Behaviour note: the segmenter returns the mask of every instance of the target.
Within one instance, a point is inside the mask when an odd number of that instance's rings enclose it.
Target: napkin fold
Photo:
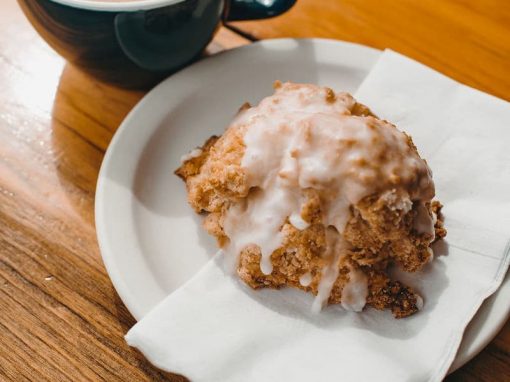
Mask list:
[[[329,306],[318,314],[311,313],[312,296],[296,290],[251,290],[234,277],[223,272],[221,253],[217,254],[201,271],[157,306],[128,332],[126,339],[129,344],[140,349],[151,362],[162,369],[185,375],[193,382],[370,381],[439,381],[444,378],[459,346],[464,329],[483,301],[495,291],[503,280],[509,264],[510,212],[510,103],[465,86],[395,52],[385,51],[357,91],[356,98],[369,106],[376,115],[392,122],[411,135],[420,153],[433,169],[438,198],[444,205],[445,225],[449,232],[446,240],[435,244],[436,259],[419,272],[411,274],[400,273],[398,277],[418,290],[425,300],[424,309],[407,319],[395,320],[390,313],[366,309],[361,313],[345,311],[339,306]]]

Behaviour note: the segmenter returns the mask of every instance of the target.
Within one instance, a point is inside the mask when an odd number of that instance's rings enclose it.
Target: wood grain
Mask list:
[[[233,26],[256,39],[284,37],[319,37],[340,39],[363,44],[380,49],[389,48],[415,59],[445,74],[466,84],[510,101],[510,1],[504,0],[334,0],[327,1],[307,0],[298,0],[297,4],[287,13],[280,17],[254,22],[236,22]]]
[[[36,34],[20,12],[14,0],[1,0],[0,6],[0,181],[0,381],[184,381],[182,377],[161,372],[147,363],[141,355],[126,345],[122,337],[135,322],[118,297],[106,273],[98,252],[93,219],[94,192],[100,164],[113,134],[124,117],[144,93],[118,89],[98,82],[65,63]],[[324,36],[347,39],[379,47],[390,46],[435,67],[456,78],[505,98],[510,99],[508,47],[510,17],[506,1],[492,3],[499,11],[488,10],[476,2],[386,2],[386,8],[374,2],[299,0],[297,5],[289,14],[273,20],[256,23],[236,23],[235,27],[258,38],[284,36]],[[506,324],[501,333],[479,356],[448,379],[452,381],[504,381],[510,374],[510,324]],[[223,27],[208,49],[208,54],[247,43],[246,39]],[[425,38],[420,45],[415,42],[418,37]],[[387,8],[393,7],[394,16]]]

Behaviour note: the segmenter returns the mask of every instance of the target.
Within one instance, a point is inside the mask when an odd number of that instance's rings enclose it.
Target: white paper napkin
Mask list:
[[[399,276],[419,291],[426,301],[423,310],[408,319],[395,320],[390,313],[367,309],[361,314],[344,311],[340,306],[332,306],[315,315],[310,312],[312,297],[299,291],[251,290],[236,279],[223,273],[218,255],[187,283],[169,296],[129,331],[126,337],[127,343],[140,349],[150,361],[160,368],[185,375],[193,382],[376,381],[439,381],[445,376],[459,346],[464,329],[484,299],[494,292],[502,281],[509,264],[510,214],[510,108],[509,103],[462,85],[420,64],[390,51],[385,51],[358,91],[355,97],[370,106],[377,115],[390,121],[411,134],[422,156],[427,159],[434,172],[438,198],[443,202],[448,232],[446,243],[437,243],[435,250],[437,258],[420,273]]]

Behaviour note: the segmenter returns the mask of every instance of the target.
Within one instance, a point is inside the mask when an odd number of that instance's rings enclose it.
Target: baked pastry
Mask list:
[[[314,310],[319,310],[326,304],[340,303],[346,310],[361,311],[366,304],[380,310],[389,308],[396,318],[409,316],[421,308],[423,300],[412,288],[390,278],[387,273],[388,267],[394,263],[409,272],[415,272],[434,258],[430,244],[445,235],[440,203],[432,200],[435,194],[431,172],[425,160],[420,157],[410,137],[389,122],[379,119],[347,93],[336,93],[332,89],[314,85],[276,82],[274,95],[267,97],[254,107],[245,104],[221,137],[212,137],[200,148],[183,157],[183,164],[175,171],[186,183],[189,204],[199,213],[205,213],[204,228],[215,236],[227,259],[243,281],[253,288],[295,287],[315,294]]]

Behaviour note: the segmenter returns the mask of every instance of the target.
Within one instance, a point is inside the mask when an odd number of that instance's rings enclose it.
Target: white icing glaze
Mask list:
[[[339,263],[341,258],[344,254],[345,245],[341,236],[335,228],[331,226],[328,226],[325,231],[326,237],[326,250],[322,256],[328,260],[327,265],[322,268],[321,277],[318,287],[317,295],[312,306],[312,312],[318,312],[326,305],[332,289],[339,273]]]
[[[417,303],[416,301],[416,305],[418,309],[418,310],[422,310],[424,305],[424,302],[422,297],[418,295],[416,295]]]
[[[310,285],[312,281],[312,274],[309,272],[307,272],[300,277],[299,281],[301,285],[305,287]]]
[[[230,242],[226,249],[226,253],[231,256],[237,257],[240,251],[248,245],[255,244],[259,246],[261,251],[261,260],[260,264],[262,272],[267,275],[271,274],[272,270],[272,264],[270,258],[273,251],[280,247],[282,243],[283,235],[280,231],[282,223],[281,216],[290,216],[290,211],[289,204],[284,193],[280,188],[268,184],[266,189],[257,189],[250,193],[250,197],[242,200],[238,203],[232,206],[227,212],[224,224],[224,231],[230,239]]]
[[[429,213],[429,211],[423,202],[419,201],[421,202],[417,202],[416,211],[416,215],[413,222],[413,227],[417,232],[419,234],[426,234],[432,236],[433,239],[435,235],[435,228],[434,230],[435,221],[437,218]]]
[[[428,263],[429,261],[429,263],[433,261],[434,257],[434,252],[432,248],[430,247],[428,247],[427,250],[429,254]]]
[[[408,193],[404,191],[397,194],[396,189],[391,190],[387,191],[381,195],[381,198],[386,200],[392,211],[401,210],[403,214],[407,214],[413,207],[413,203],[409,197]]]
[[[200,148],[196,148],[192,150],[189,153],[182,155],[180,159],[181,163],[183,163],[199,156],[202,154],[202,150]]]
[[[357,269],[351,268],[349,274],[349,280],[347,284],[343,287],[341,298],[341,304],[344,309],[359,312],[362,310],[366,303],[366,299],[368,295],[368,283],[367,276],[361,271]]]
[[[393,190],[397,187],[407,190],[409,185],[419,182],[414,195],[407,194],[401,208],[408,211],[411,207],[411,200],[430,199],[435,193],[428,166],[409,145],[407,136],[388,123],[371,117],[352,116],[349,112],[355,102],[350,95],[343,93],[334,94],[331,90],[311,85],[284,84],[270,97],[265,98],[258,106],[241,111],[229,127],[244,129],[245,152],[241,164],[251,188],[249,195],[228,209],[225,216],[224,231],[231,241],[226,249],[227,256],[236,257],[247,245],[257,245],[261,252],[260,270],[267,275],[272,272],[271,253],[282,245],[283,235],[280,230],[287,220],[298,229],[306,229],[309,224],[300,217],[304,189],[313,188],[319,193],[323,213],[322,222],[326,227],[327,247],[324,256],[330,261],[323,267],[314,309],[319,311],[327,301],[339,270],[339,263],[344,253],[342,233],[350,215],[350,206],[376,191]],[[344,307],[357,311],[364,307],[367,289],[366,281],[361,272],[354,272],[348,285],[344,288],[348,297]]]
[[[293,212],[289,217],[289,222],[296,228],[300,230],[303,230],[309,227],[310,225],[309,223],[303,220],[300,213]]]

